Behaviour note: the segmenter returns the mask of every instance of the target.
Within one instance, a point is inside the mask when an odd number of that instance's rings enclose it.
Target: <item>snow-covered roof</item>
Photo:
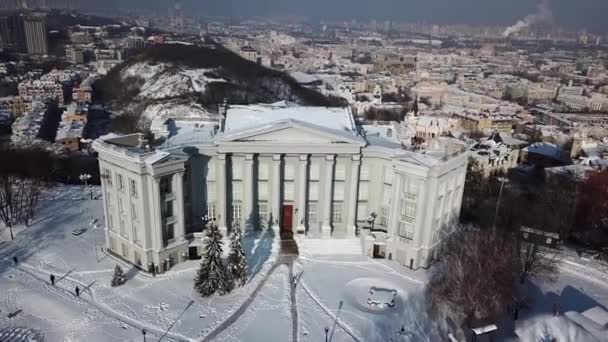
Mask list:
[[[320,80],[317,76],[304,73],[299,71],[297,71],[290,73],[290,76],[295,79],[297,83],[304,84],[308,84],[320,81]]]
[[[348,132],[356,136],[356,126],[352,114],[348,108],[313,107],[303,106],[298,106],[288,102],[283,101],[272,104],[240,105],[230,106],[228,110],[227,115],[224,132],[229,134],[262,126],[282,120],[295,120],[337,131]]]

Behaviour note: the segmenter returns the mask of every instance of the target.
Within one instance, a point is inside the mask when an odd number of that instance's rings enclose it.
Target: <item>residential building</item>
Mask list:
[[[32,13],[24,15],[24,26],[26,45],[28,54],[33,55],[46,55],[48,52],[48,47],[46,25],[46,15],[43,13]]]

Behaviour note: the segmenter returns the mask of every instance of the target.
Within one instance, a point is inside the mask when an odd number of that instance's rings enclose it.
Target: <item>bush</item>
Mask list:
[[[122,269],[119,265],[116,265],[113,277],[111,281],[111,286],[114,287],[120,286],[126,283],[127,280],[125,275]]]

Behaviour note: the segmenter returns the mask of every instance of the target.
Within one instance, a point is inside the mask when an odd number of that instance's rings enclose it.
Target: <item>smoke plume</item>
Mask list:
[[[531,14],[506,29],[503,34],[504,37],[508,37],[513,34],[518,32],[533,25],[544,22],[549,22],[553,20],[553,13],[549,5],[549,0],[541,0],[538,5],[538,9],[537,13]]]

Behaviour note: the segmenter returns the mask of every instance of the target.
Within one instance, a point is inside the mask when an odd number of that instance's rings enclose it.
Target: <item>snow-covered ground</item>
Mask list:
[[[200,297],[192,288],[198,260],[179,264],[167,273],[153,278],[101,252],[103,232],[87,226],[91,216],[103,222],[101,200],[86,200],[81,187],[56,187],[44,196],[34,224],[30,228],[19,229],[15,241],[0,241],[0,328],[27,328],[43,334],[46,341],[142,341],[141,331],[146,328],[149,340],[178,341],[294,341],[324,341],[326,332],[332,342],[361,341],[440,341],[436,326],[426,312],[428,300],[425,296],[428,271],[412,271],[387,260],[373,260],[361,255],[355,240],[331,240],[331,252],[327,249],[328,241],[314,240],[299,241],[299,257],[280,255],[280,242],[277,233],[270,230],[245,236],[244,243],[251,277],[247,285],[224,296]],[[551,314],[554,303],[559,303],[562,311],[581,312],[595,306],[608,307],[608,269],[595,261],[568,254],[563,261],[559,280],[554,283],[532,282],[528,289],[534,299],[529,310],[523,310],[516,324],[509,318],[497,323],[500,330],[497,340],[520,341],[543,338],[548,329],[559,329],[559,341],[594,341],[563,315],[555,319]],[[115,264],[121,265],[129,279],[125,285],[115,288],[109,286]],[[394,289],[394,306],[369,305],[368,300],[389,303]],[[80,226],[89,229],[83,234],[75,237],[71,232]],[[51,286],[48,281],[50,273],[56,276],[56,286]],[[80,297],[73,295],[76,285],[82,290]],[[12,256],[18,256],[18,266],[13,265]],[[516,329],[524,337],[518,340],[514,333]],[[372,286],[381,291],[370,295]],[[99,191],[94,187],[95,198]]]

